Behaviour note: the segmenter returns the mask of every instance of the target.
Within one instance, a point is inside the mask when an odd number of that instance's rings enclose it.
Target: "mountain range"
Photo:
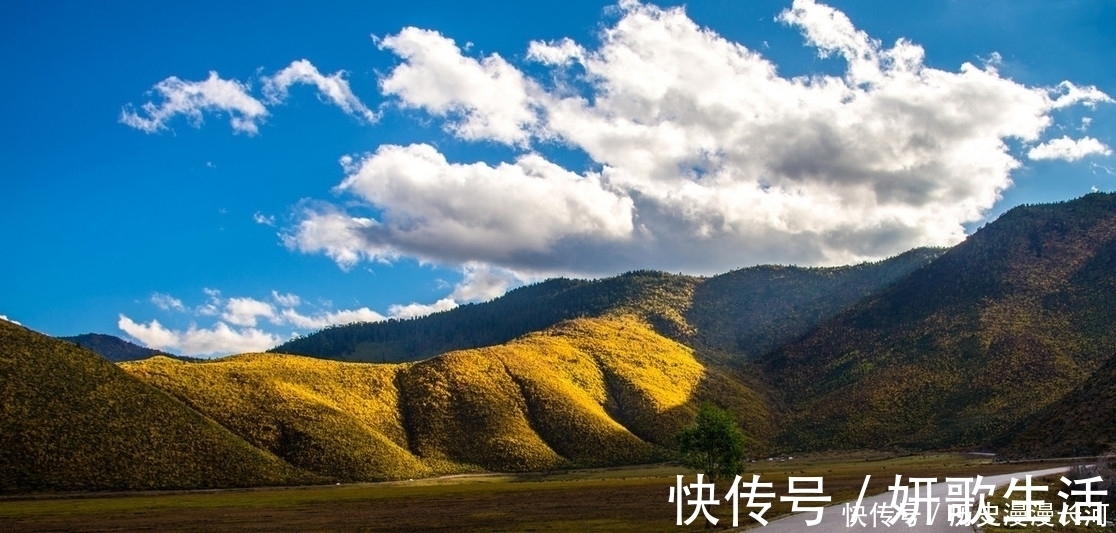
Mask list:
[[[1116,415],[1116,195],[1096,193],[1069,202],[1016,207],[950,249],[917,249],[883,261],[830,269],[760,265],[706,278],[641,270],[600,280],[555,279],[511,291],[501,298],[420,318],[334,327],[291,341],[268,352],[195,363],[159,356],[114,365],[71,343],[55,340],[10,323],[0,323],[0,405],[4,406],[0,447],[0,491],[216,486],[394,479],[483,470],[518,471],[670,460],[676,432],[690,423],[701,402],[717,403],[733,412],[747,435],[750,454],[841,449],[981,449],[1012,456],[1086,455],[1111,451]]]

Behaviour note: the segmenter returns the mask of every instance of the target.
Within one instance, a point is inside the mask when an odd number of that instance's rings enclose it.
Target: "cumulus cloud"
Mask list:
[[[16,325],[23,325],[19,322],[9,318],[5,315],[0,315],[0,320],[6,321]]]
[[[158,104],[150,101],[142,105],[138,111],[130,104],[125,106],[120,115],[120,122],[148,133],[168,129],[167,123],[178,115],[184,115],[195,128],[201,124],[205,113],[228,113],[233,130],[251,135],[258,132],[259,124],[270,114],[265,103],[251,94],[251,85],[239,81],[222,79],[216,72],[211,72],[205,81],[188,81],[172,76],[155,85],[153,91],[161,96],[162,102]],[[268,105],[280,104],[288,98],[290,87],[296,84],[307,84],[316,87],[321,98],[335,105],[348,114],[372,123],[379,118],[352,91],[343,71],[328,76],[322,75],[312,63],[304,59],[294,61],[287,67],[270,76],[263,76],[263,93]]]
[[[298,295],[291,293],[280,294],[277,290],[271,290],[272,297],[276,304],[283,307],[298,307],[301,303],[301,299]]]
[[[239,326],[248,326],[252,327],[256,326],[258,318],[274,319],[276,315],[275,309],[271,304],[267,302],[245,297],[234,297],[227,300],[225,304],[225,310],[222,315],[222,319],[232,324]]]
[[[203,112],[228,114],[234,131],[254,134],[258,132],[258,123],[268,115],[267,109],[261,102],[249,94],[249,86],[235,80],[221,79],[216,72],[211,72],[205,81],[185,81],[172,76],[156,84],[152,89],[162,97],[162,103],[147,102],[137,111],[130,105],[125,107],[120,116],[120,122],[149,133],[167,129],[166,123],[177,115],[184,115],[195,126],[202,124]]]
[[[192,322],[184,329],[169,327],[155,319],[142,324],[121,313],[118,319],[119,329],[138,342],[150,348],[170,351],[195,356],[207,356],[266,350],[282,342],[283,337],[264,328],[273,327],[294,328],[296,334],[309,332],[331,326],[365,322],[377,322],[391,318],[408,319],[455,308],[459,301],[474,301],[479,294],[491,294],[485,289],[499,284],[501,294],[507,285],[490,279],[504,274],[485,275],[486,267],[476,267],[456,289],[452,295],[430,304],[413,303],[390,305],[386,316],[367,307],[348,309],[331,309],[330,304],[308,305],[297,294],[271,290],[270,301],[247,297],[225,297],[218,289],[204,288],[205,303],[193,308],[194,317],[217,317],[212,326],[204,327]],[[158,307],[186,311],[186,306],[178,299],[156,292],[150,301]]]
[[[172,330],[153,320],[146,324],[137,323],[125,315],[119,314],[118,327],[135,340],[150,348],[170,351],[193,356],[265,351],[283,341],[280,337],[255,328],[245,328],[235,329],[222,322],[218,322],[210,328],[199,328],[192,323],[186,330]]]
[[[328,76],[322,75],[315,66],[306,59],[294,61],[287,67],[271,76],[264,78],[263,91],[269,102],[275,104],[282,102],[287,98],[291,86],[297,84],[315,85],[321,97],[328,100],[348,114],[362,119],[370,123],[378,121],[378,115],[368,108],[352,91],[343,70]]]
[[[167,311],[176,311],[180,312],[185,311],[185,307],[182,302],[182,301],[170,295],[156,292],[151,295],[150,300],[152,303],[161,309]]]
[[[1053,96],[1052,105],[1055,109],[1062,108],[1077,104],[1081,104],[1094,109],[1097,103],[1113,103],[1114,101],[1110,96],[1093,86],[1079,87],[1071,82],[1067,81],[1063,81],[1051,92]]]
[[[1062,160],[1071,162],[1079,160],[1091,155],[1098,155],[1107,156],[1112,154],[1112,150],[1107,145],[1092,137],[1086,137],[1079,139],[1072,139],[1066,135],[1062,137],[1045,142],[1029,150],[1026,156],[1032,160]]]
[[[460,302],[477,302],[490,300],[504,294],[509,288],[529,282],[538,281],[536,278],[528,277],[509,269],[501,268],[485,263],[471,262],[462,266],[462,280],[456,284],[450,298]]]
[[[465,139],[490,139],[509,144],[523,144],[529,136],[525,130],[537,121],[536,113],[532,110],[531,85],[522,73],[496,53],[479,60],[464,56],[454,41],[434,31],[408,27],[396,34],[377,40],[381,49],[389,50],[405,61],[380,81],[382,94],[396,96],[403,107],[420,108],[436,115],[449,118],[446,128]]]
[[[453,309],[458,306],[457,302],[452,298],[443,298],[432,304],[425,304],[413,303],[404,305],[396,304],[389,307],[389,313],[392,318],[407,319],[415,318],[428,315],[437,312]]]
[[[349,175],[337,190],[352,193],[369,204],[383,207],[382,221],[346,216],[333,209],[310,213],[284,238],[290,248],[325,253],[344,266],[350,266],[360,257],[379,259],[408,255],[439,261],[462,262],[476,259],[495,262],[513,261],[516,255],[525,257],[547,253],[557,241],[613,241],[626,239],[633,231],[632,200],[604,188],[599,174],[574,174],[536,154],[527,154],[512,163],[490,166],[483,163],[453,164],[429,144],[405,146],[384,145],[358,163],[348,162]]]
[[[379,42],[402,62],[381,78],[381,91],[402,105],[444,118],[445,129],[465,141],[496,141],[521,151],[510,163],[452,162],[430,144],[383,145],[373,153],[343,160],[345,177],[336,190],[358,201],[359,207],[315,206],[283,234],[290,249],[327,255],[345,269],[362,260],[389,261],[405,256],[449,265],[491,265],[524,277],[559,274],[609,274],[638,267],[708,274],[757,263],[840,264],[882,258],[920,245],[951,245],[965,237],[965,224],[982,218],[1011,184],[1011,172],[1022,165],[1008,140],[1036,143],[1054,122],[1053,112],[1074,105],[1095,106],[1113,100],[1100,90],[1067,81],[1052,87],[1027,86],[999,75],[996,59],[947,70],[925,66],[923,47],[903,38],[888,45],[862,31],[842,12],[811,0],[799,0],[777,17],[820,55],[845,64],[841,74],[786,77],[762,54],[695,24],[683,10],[622,1],[619,17],[592,46],[567,39],[529,43],[525,59],[542,66],[549,75],[534,79],[496,54],[474,59],[445,35],[410,27]],[[571,172],[542,155],[554,142],[584,153],[598,170]],[[1074,142],[1074,152],[1057,140],[1033,148],[1029,158],[1104,151],[1088,137]]]
[[[309,329],[320,329],[334,325],[341,325],[362,322],[376,322],[384,320],[384,316],[366,307],[357,309],[321,312],[313,315],[304,315],[292,308],[284,309],[281,314],[284,321],[298,328]]]

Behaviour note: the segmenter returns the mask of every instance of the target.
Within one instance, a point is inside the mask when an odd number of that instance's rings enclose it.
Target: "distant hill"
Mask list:
[[[782,347],[764,363],[771,387],[782,392],[790,413],[781,443],[787,447],[811,449],[901,447],[928,448],[959,447],[998,447],[1010,443],[1019,431],[1043,412],[1052,417],[1084,415],[1074,408],[1087,401],[1092,416],[1110,417],[1115,405],[1095,403],[1090,395],[1067,397],[1113,357],[1116,336],[1116,194],[1093,194],[1066,203],[1016,207],[928,265],[818,327],[812,334]],[[1066,433],[1046,434],[1052,439],[1072,439],[1084,420],[1062,420]],[[1054,411],[1046,411],[1062,399],[1070,403]]]
[[[418,361],[447,351],[497,345],[572,318],[604,316],[611,313],[631,313],[646,319],[659,333],[697,347],[744,358],[756,357],[810,330],[814,325],[924,265],[943,253],[943,249],[917,249],[884,261],[844,267],[820,268],[765,266],[742,269],[710,278],[703,278],[650,271],[637,271],[599,280],[553,279],[513,290],[490,302],[467,305],[421,318],[339,326],[289,341],[269,351],[351,361],[391,362]]]
[[[5,321],[0,321],[0,492],[226,487],[310,482],[321,478],[296,470],[273,455],[253,447],[224,428],[165,393],[137,379],[92,352]]]
[[[100,355],[112,362],[117,362],[143,359],[163,353],[153,349],[142,347],[118,337],[104,334],[91,333],[67,337],[59,337],[59,340],[71,342]]]

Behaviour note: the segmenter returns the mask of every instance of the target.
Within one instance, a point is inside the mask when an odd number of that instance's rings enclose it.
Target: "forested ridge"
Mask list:
[[[269,351],[341,360],[381,362],[417,361],[451,350],[496,345],[572,318],[603,316],[612,313],[634,313],[646,319],[661,333],[673,339],[734,356],[755,357],[809,330],[813,325],[935,259],[944,249],[917,249],[883,261],[843,267],[809,268],[790,266],[764,266],[747,268],[708,278],[678,275],[654,271],[635,271],[599,280],[553,279],[509,291],[506,295],[485,303],[470,304],[420,318],[336,326],[283,344]]]
[[[806,337],[782,347],[763,363],[771,387],[784,392],[791,413],[782,442],[796,448],[825,449],[837,446],[866,447],[894,446],[923,448],[1008,446],[1041,413],[1092,378],[1094,372],[1112,358],[1116,344],[1116,296],[1114,253],[1116,249],[1116,194],[1093,194],[1061,204],[1016,207],[928,265],[821,325]]]

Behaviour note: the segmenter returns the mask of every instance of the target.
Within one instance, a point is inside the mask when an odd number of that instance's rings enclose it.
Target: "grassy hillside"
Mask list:
[[[187,488],[285,484],[319,479],[296,470],[274,456],[253,447],[229,431],[161,391],[136,379],[96,354],[5,321],[0,321],[0,491]]]
[[[813,268],[764,266],[747,268],[706,279],[651,271],[638,271],[600,280],[555,279],[513,290],[494,301],[466,306],[420,318],[333,327],[280,345],[271,352],[299,354],[338,360],[382,362],[418,361],[447,351],[497,345],[570,319],[624,313],[640,316],[664,336],[713,352],[748,358],[760,355],[809,331],[813,326],[933,260],[945,250],[921,248],[884,261],[845,267]]]
[[[999,445],[1007,442],[1022,425],[1086,380],[1113,354],[1116,338],[1116,292],[1113,287],[1116,240],[1116,195],[1093,194],[1068,203],[1015,208],[984,228],[934,262],[823,325],[807,337],[780,349],[765,365],[775,389],[783,391],[791,412],[783,442],[788,446],[812,449],[899,446],[920,448]]]
[[[335,479],[356,480],[396,479],[474,470],[519,471],[637,463],[666,458],[675,431],[692,421],[698,403],[708,399],[734,408],[758,452],[774,434],[766,399],[739,376],[701,365],[691,349],[657,334],[645,321],[629,316],[568,321],[499,346],[451,352],[422,362],[390,365],[340,362],[280,354],[249,354],[206,363],[184,363],[160,357],[121,365],[128,373],[169,392],[252,443],[301,468]]]

